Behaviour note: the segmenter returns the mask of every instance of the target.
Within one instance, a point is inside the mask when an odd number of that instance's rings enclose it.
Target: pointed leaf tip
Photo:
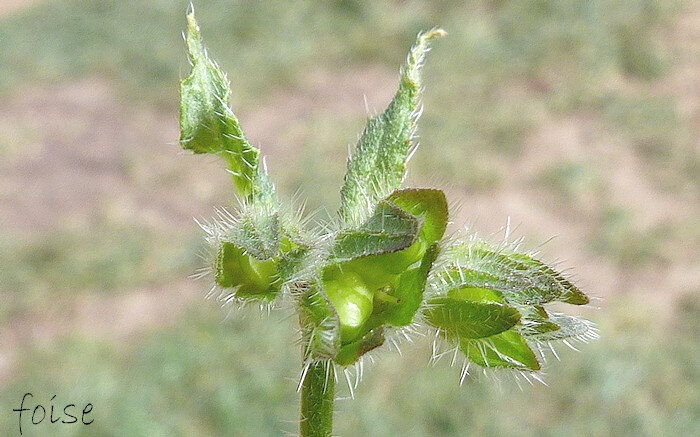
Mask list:
[[[346,225],[358,226],[369,216],[377,203],[399,188],[405,176],[407,160],[415,145],[413,141],[419,113],[420,74],[426,54],[429,48],[429,41],[445,34],[440,28],[419,35],[416,42],[409,52],[406,63],[401,70],[399,87],[394,97],[384,112],[370,119],[351,157],[348,161],[344,184],[341,190],[341,205],[340,214]]]
[[[430,30],[421,34],[420,37],[421,37],[429,41],[435,39],[442,38],[448,35],[447,34],[447,33],[444,29],[440,28],[434,28]]]
[[[447,33],[442,28],[435,28],[429,31],[420,33],[417,37],[417,39],[409,54],[406,66],[402,76],[404,81],[409,81],[417,90],[420,85],[420,74],[425,58],[426,53],[430,50],[430,42],[436,39],[444,37]]]
[[[193,65],[198,60],[204,58],[205,55],[199,26],[196,20],[193,7],[190,8],[188,8],[188,12],[186,17],[187,21],[187,31],[185,39],[188,51],[188,57]]]

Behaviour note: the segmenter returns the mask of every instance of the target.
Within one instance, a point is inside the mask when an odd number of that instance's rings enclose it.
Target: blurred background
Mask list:
[[[252,142],[261,147],[280,192],[287,198],[299,190],[320,217],[335,214],[348,149],[364,126],[367,111],[381,111],[395,91],[399,67],[418,32],[440,24],[450,33],[430,53],[425,72],[425,111],[420,124],[421,147],[411,163],[410,184],[441,186],[460,209],[453,215],[454,231],[466,223],[483,235],[497,234],[509,218],[530,249],[542,245],[542,257],[569,269],[585,291],[600,298],[590,308],[574,309],[598,323],[602,338],[575,351],[558,349],[562,362],[548,362],[544,384],[520,387],[509,378],[472,377],[460,388],[458,370],[445,361],[429,369],[429,340],[419,339],[396,352],[382,352],[356,391],[356,400],[337,402],[336,434],[350,436],[700,435],[700,3],[689,0],[338,1],[258,2],[212,0],[194,2],[204,38],[233,83],[233,106]],[[233,190],[221,162],[180,152],[178,145],[178,83],[189,71],[182,40],[187,0],[1,0],[0,5],[0,405],[0,435],[18,435],[16,408],[26,391],[46,406],[56,393],[55,405],[94,403],[93,425],[31,425],[25,415],[24,436],[259,436],[297,432],[299,353],[290,312],[232,312],[205,298],[208,282],[186,279],[200,265],[201,233],[192,218],[209,218],[217,206],[232,205]]]

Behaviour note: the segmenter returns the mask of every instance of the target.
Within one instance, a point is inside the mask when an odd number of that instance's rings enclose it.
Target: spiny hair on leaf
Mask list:
[[[548,332],[529,335],[528,338],[534,341],[543,342],[562,340],[565,344],[570,341],[585,343],[599,339],[599,331],[594,323],[586,319],[576,316],[572,316],[557,312],[549,312],[548,314],[551,321],[560,326],[559,330]]]
[[[533,380],[545,385],[547,385],[544,379],[545,370],[541,369],[536,371],[524,368],[510,367],[499,367],[483,366],[475,364],[466,357],[464,357],[460,346],[446,340],[440,331],[436,330],[434,334],[431,349],[431,355],[427,365],[432,367],[436,366],[445,359],[449,359],[449,366],[453,367],[458,364],[460,365],[459,380],[460,385],[464,384],[469,377],[482,377],[498,383],[504,382],[504,378],[513,382],[522,390],[520,383],[520,377],[532,385]],[[481,352],[485,359],[487,355],[487,348],[499,354],[497,349],[487,343],[483,343],[481,347]],[[523,365],[514,360],[513,364],[518,365]],[[503,358],[511,360],[511,358],[501,355]],[[481,371],[474,372],[473,369],[480,369]],[[547,362],[543,358],[542,362]],[[537,348],[540,345],[535,344]]]
[[[525,252],[520,249],[523,239],[492,244],[471,233],[466,239],[462,238],[444,249],[436,263],[430,278],[431,292],[437,295],[445,294],[450,290],[467,286],[489,288],[502,294],[505,299],[514,304],[541,304],[559,300],[580,305],[589,302],[563,273],[556,271],[549,265],[542,262],[535,258],[537,252]],[[573,294],[577,299],[570,298]]]

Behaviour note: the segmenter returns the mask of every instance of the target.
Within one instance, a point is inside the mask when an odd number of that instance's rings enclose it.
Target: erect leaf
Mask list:
[[[557,300],[574,304],[586,304],[589,298],[560,274],[542,262],[527,255],[513,252],[504,248],[496,248],[481,241],[471,241],[462,243],[451,250],[448,267],[436,275],[431,283],[438,289],[472,287],[490,289],[502,294],[507,301],[528,305],[539,305]]]
[[[535,355],[523,337],[514,327],[509,330],[489,337],[478,339],[463,339],[460,343],[460,348],[470,361],[484,367],[501,367],[536,371],[540,369],[540,365]]]
[[[230,242],[221,242],[216,262],[215,275],[215,281],[221,288],[235,288],[235,298],[244,299],[254,299],[273,300],[277,295],[280,289],[280,282],[277,270],[277,263],[274,259],[266,260],[259,260],[249,254],[242,248]]]
[[[497,302],[485,302],[461,300],[451,298],[439,297],[430,300],[424,313],[429,324],[445,333],[446,337],[454,340],[475,339],[496,335],[513,327],[520,319],[520,314],[516,309]]]
[[[356,229],[344,231],[338,235],[333,251],[335,259],[351,259],[380,254],[395,252],[411,245],[418,235],[419,224],[416,218],[401,209],[386,202],[382,202],[377,205],[374,212],[363,225]]]
[[[336,363],[342,366],[347,366],[353,364],[364,354],[382,345],[385,340],[383,327],[378,327],[367,332],[359,339],[349,344],[342,346],[334,360]]]
[[[298,290],[299,296],[298,300],[301,331],[308,349],[304,351],[304,357],[315,360],[332,359],[336,356],[341,346],[340,337],[340,325],[337,314],[319,282],[309,284],[304,282],[302,290]]]
[[[448,207],[446,198],[443,191],[435,189],[404,189],[393,192],[386,200],[392,203],[412,215],[421,218],[423,222],[419,237],[427,247],[442,238],[446,229],[448,220]]]
[[[196,153],[207,153],[218,154],[225,158],[237,189],[242,198],[247,200],[256,197],[269,197],[274,191],[265,174],[259,168],[259,150],[251,145],[245,137],[238,120],[230,108],[230,95],[229,84],[224,74],[207,54],[193,12],[187,15],[188,25],[186,43],[192,68],[191,73],[181,83],[180,124],[181,133],[180,140],[181,146]]]
[[[370,119],[348,163],[344,186],[341,191],[341,205],[340,214],[345,223],[351,226],[358,226],[371,214],[376,203],[385,198],[399,187],[405,175],[405,167],[412,148],[412,138],[416,125],[421,84],[420,75],[423,62],[431,40],[444,34],[443,30],[435,30],[419,35],[416,43],[409,53],[407,63],[402,70],[399,88],[385,112]]]

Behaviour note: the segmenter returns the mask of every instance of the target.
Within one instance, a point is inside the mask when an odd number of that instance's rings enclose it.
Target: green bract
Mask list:
[[[436,339],[461,352],[467,362],[489,368],[510,368],[525,372],[540,371],[543,347],[557,340],[596,338],[596,330],[590,322],[550,311],[553,302],[581,305],[588,303],[588,297],[555,269],[511,245],[493,245],[473,237],[444,239],[448,221],[448,203],[441,189],[402,188],[408,160],[416,146],[413,140],[420,106],[421,72],[430,41],[445,34],[440,29],[420,34],[401,71],[398,90],[384,112],[370,119],[348,161],[337,224],[324,227],[322,232],[307,229],[299,217],[279,205],[274,187],[259,159],[259,151],[247,141],[238,120],[229,107],[230,88],[224,74],[206,53],[193,13],[189,14],[186,42],[193,71],[181,82],[181,146],[190,151],[222,156],[232,176],[241,208],[233,214],[221,209],[215,222],[202,224],[212,248],[211,267],[216,287],[226,301],[266,303],[292,302],[299,318],[304,368],[302,379],[302,435],[331,435],[331,418],[336,369],[359,363],[368,352],[417,330],[432,330]]]
[[[422,302],[427,278],[438,251],[437,243],[443,236],[447,223],[447,204],[443,192],[436,190],[398,190],[376,205],[373,214],[360,226],[337,234],[330,254],[321,270],[320,285],[325,292],[336,314],[340,338],[340,347],[335,362],[344,365],[355,363],[365,352],[384,344],[384,327],[403,327],[412,324]],[[312,347],[308,352],[313,360],[321,356]]]

